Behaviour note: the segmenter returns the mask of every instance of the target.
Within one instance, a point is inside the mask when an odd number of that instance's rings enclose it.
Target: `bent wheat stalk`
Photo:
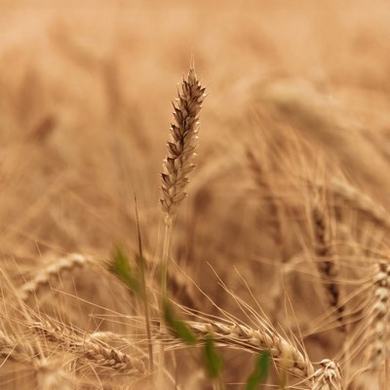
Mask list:
[[[221,345],[257,353],[268,350],[278,367],[288,371],[294,375],[305,379],[309,378],[314,372],[313,366],[307,357],[299,349],[276,332],[268,328],[256,329],[251,328],[242,324],[218,322],[219,321],[210,322],[188,321],[186,323],[195,334],[200,338],[206,337],[211,334],[217,343]]]
[[[80,254],[70,254],[59,259],[45,268],[41,269],[35,277],[31,280],[22,285],[19,291],[22,301],[27,302],[33,297],[38,295],[45,288],[49,287],[50,283],[53,278],[59,278],[61,274],[67,271],[72,273],[79,268],[83,268],[86,264],[91,262],[90,258]]]

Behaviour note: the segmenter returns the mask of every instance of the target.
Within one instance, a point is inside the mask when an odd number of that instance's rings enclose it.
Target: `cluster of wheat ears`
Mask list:
[[[205,90],[192,68],[182,82],[173,109],[173,120],[161,177],[162,233],[158,253],[154,256],[144,250],[142,227],[136,205],[138,234],[135,261],[119,248],[111,259],[101,261],[96,256],[84,254],[69,254],[59,258],[52,258],[33,273],[10,267],[1,271],[2,289],[0,319],[0,388],[21,388],[21,384],[40,389],[93,389],[216,388],[285,388],[321,390],[358,389],[388,389],[390,385],[389,352],[390,259],[384,247],[372,241],[372,236],[382,237],[390,232],[390,218],[377,203],[342,179],[334,177],[320,181],[302,177],[294,178],[302,194],[307,194],[304,215],[309,227],[301,255],[291,258],[284,252],[286,236],[286,213],[295,211],[283,209],[283,199],[273,186],[263,162],[262,151],[249,146],[244,151],[255,189],[262,197],[261,207],[271,216],[267,226],[280,257],[274,270],[273,288],[266,297],[253,297],[256,307],[236,294],[216,275],[216,279],[226,295],[238,305],[241,314],[231,314],[214,303],[214,297],[204,294],[195,281],[177,266],[171,248],[175,240],[177,216],[186,194],[190,174],[196,176],[194,158],[198,142],[199,116],[205,97]],[[311,298],[310,305],[322,307],[318,324],[310,323],[295,313],[287,328],[281,318],[291,307],[284,286],[297,270],[308,276],[318,294]],[[237,356],[243,361],[250,362],[253,355],[271,363],[265,372],[252,371],[252,363],[238,365],[237,384],[224,381],[224,368]],[[325,343],[335,343],[334,353],[314,361],[305,343]],[[367,224],[375,234],[357,244],[350,227],[357,219]],[[80,278],[93,288],[97,302],[81,299]],[[90,328],[74,320],[82,314],[92,322]],[[262,301],[273,301],[272,310],[262,309]],[[233,274],[235,265],[227,261],[227,266]],[[108,307],[102,303],[110,300],[114,303]],[[362,270],[357,278],[353,272],[357,269]],[[328,332],[326,338],[321,338],[321,332]],[[239,176],[231,186],[238,185]]]

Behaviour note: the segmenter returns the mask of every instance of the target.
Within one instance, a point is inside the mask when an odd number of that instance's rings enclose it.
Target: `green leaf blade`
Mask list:
[[[164,319],[167,326],[176,337],[182,340],[185,344],[190,345],[195,345],[197,342],[197,338],[188,326],[184,321],[176,317],[176,315],[170,303],[166,300],[163,305],[164,313]]]
[[[249,377],[245,386],[245,390],[254,390],[258,389],[258,386],[262,384],[266,379],[268,375],[270,361],[271,357],[269,351],[264,351],[257,358],[255,367],[252,373]]]
[[[210,335],[206,335],[205,342],[203,350],[203,355],[204,363],[208,376],[212,379],[218,378],[223,367],[223,362],[222,358],[216,349],[213,337]]]
[[[119,247],[117,247],[114,252],[113,258],[112,262],[110,266],[110,271],[126,284],[135,294],[140,294],[141,288],[139,281],[134,275],[134,273],[131,268],[129,260],[127,256],[123,250]]]

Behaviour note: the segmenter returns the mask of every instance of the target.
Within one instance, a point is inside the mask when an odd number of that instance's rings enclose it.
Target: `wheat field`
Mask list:
[[[213,1],[64,1],[1,1],[0,10],[0,390],[56,390],[205,389],[390,390],[390,248],[390,4],[387,0]]]

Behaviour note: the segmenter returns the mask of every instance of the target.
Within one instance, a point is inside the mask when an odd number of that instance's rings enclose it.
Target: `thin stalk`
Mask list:
[[[148,345],[149,363],[149,368],[151,372],[154,368],[152,338],[151,330],[150,317],[150,311],[148,297],[146,289],[145,264],[143,253],[142,237],[141,233],[138,210],[137,199],[134,194],[135,207],[135,211],[137,231],[139,259],[138,258],[139,269],[141,277],[141,288],[142,298],[144,309],[146,327],[147,341]]]
[[[171,237],[172,235],[173,221],[171,216],[167,214],[164,221],[164,228],[163,249],[161,261],[161,295],[160,300],[161,305],[160,307],[163,311],[163,304],[167,297],[167,278],[169,262],[170,252]]]
[[[164,220],[164,227],[163,248],[160,269],[160,282],[161,286],[160,307],[160,314],[163,319],[164,315],[164,303],[167,298],[168,300],[167,285],[167,278],[169,261],[170,253],[170,246],[171,242],[172,230],[173,221],[171,216],[167,214]],[[159,348],[159,383],[164,387],[164,379],[165,357],[165,350],[163,342],[161,342]],[[165,326],[163,320],[160,323],[160,331],[164,330]]]

